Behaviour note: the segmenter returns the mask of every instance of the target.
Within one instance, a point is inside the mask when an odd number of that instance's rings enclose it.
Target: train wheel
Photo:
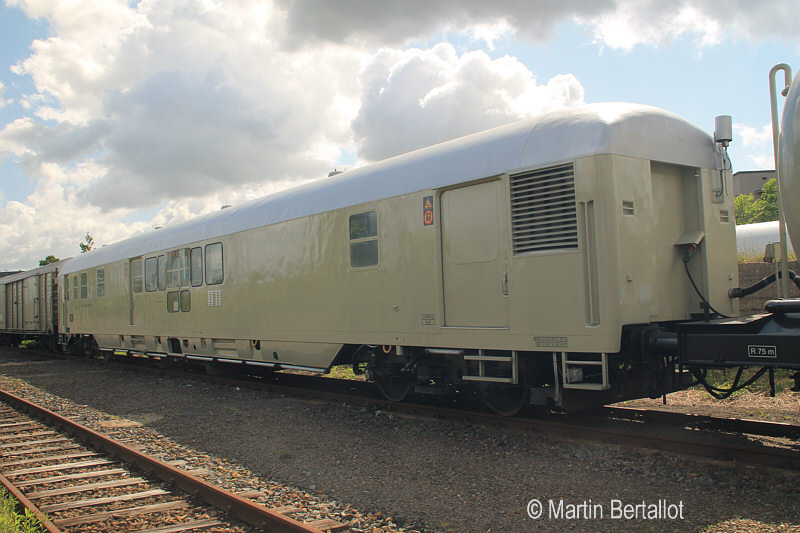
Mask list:
[[[517,414],[521,411],[528,401],[529,388],[525,383],[517,385],[490,384],[483,391],[482,395],[484,403],[495,413],[502,416],[513,416]]]
[[[405,399],[409,392],[412,384],[411,380],[400,378],[393,378],[389,377],[377,382],[378,388],[386,399],[393,402],[399,402]]]

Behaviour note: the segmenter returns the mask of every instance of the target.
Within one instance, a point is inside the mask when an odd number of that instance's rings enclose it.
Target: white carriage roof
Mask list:
[[[16,281],[27,278],[34,275],[38,275],[57,271],[59,268],[69,260],[61,260],[56,262],[52,263],[30,270],[8,275],[0,278],[0,285],[10,283],[8,282]]]
[[[408,193],[439,188],[503,173],[560,163],[595,154],[613,154],[705,168],[715,168],[714,143],[708,134],[676,115],[654,107],[622,103],[603,103],[567,108],[425,148],[328,178],[324,178],[243,204],[144,234],[76,256],[61,269],[61,273],[69,273],[124,259],[190,244],[245,230]]]

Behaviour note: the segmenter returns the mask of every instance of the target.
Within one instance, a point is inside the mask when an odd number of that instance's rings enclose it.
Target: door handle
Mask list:
[[[508,296],[509,294],[509,285],[508,272],[505,272],[501,285],[502,287],[502,292],[504,296]]]

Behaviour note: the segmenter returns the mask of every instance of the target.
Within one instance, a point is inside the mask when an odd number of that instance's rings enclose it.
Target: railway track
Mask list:
[[[750,419],[732,418],[724,418],[708,416],[628,407],[606,407],[597,411],[609,418],[616,418],[633,421],[652,422],[664,423],[682,427],[690,427],[699,429],[716,430],[731,433],[800,440],[800,426],[781,422],[774,422]]]
[[[352,405],[371,406],[401,414],[439,419],[459,420],[477,424],[550,434],[573,439],[594,441],[649,450],[692,455],[732,462],[800,471],[800,427],[782,423],[701,416],[650,410],[610,407],[584,414],[564,415],[541,414],[524,417],[507,417],[439,405],[405,402],[397,403],[377,398],[366,383],[349,380],[297,375],[283,375],[277,380],[231,378],[125,363],[110,363],[128,368],[132,366],[145,372],[229,385],[265,389],[300,397],[348,403]],[[773,446],[759,440],[738,439],[737,443],[718,438],[720,433],[776,437],[793,441],[789,447]],[[659,426],[674,428],[687,428],[682,436],[654,430]],[[632,423],[618,426],[621,419]],[[643,424],[651,424],[649,428],[643,431]],[[698,430],[707,437],[698,436]]]
[[[156,369],[155,372],[212,382],[247,387],[264,388],[294,396],[375,407],[400,414],[439,419],[459,420],[477,424],[548,434],[574,439],[600,442],[649,450],[691,455],[732,462],[800,471],[800,445],[796,443],[800,434],[800,427],[783,423],[713,417],[615,407],[592,411],[589,415],[579,413],[566,415],[536,414],[530,416],[508,417],[433,404],[405,402],[396,403],[374,396],[368,384],[351,380],[292,375],[274,382],[262,380],[255,381],[182,372],[173,370]],[[794,439],[796,444],[792,449],[768,445],[760,441],[729,442],[715,437],[721,432]],[[686,436],[678,436],[642,429],[641,423],[671,428],[685,428]],[[636,426],[615,427],[614,420],[621,419],[637,422]],[[708,439],[697,435],[697,429],[708,434]]]
[[[62,417],[57,414],[4,391],[0,392],[0,481],[26,507],[39,517],[48,532],[136,531],[140,533],[168,533],[184,531],[231,532],[240,533],[257,529],[266,531],[304,533],[336,532],[348,529],[347,525],[331,520],[304,523],[287,516],[299,510],[289,507],[269,509],[250,500],[247,494],[235,494],[202,480],[197,472],[190,472],[142,453],[135,448]],[[233,523],[228,515],[244,523]]]

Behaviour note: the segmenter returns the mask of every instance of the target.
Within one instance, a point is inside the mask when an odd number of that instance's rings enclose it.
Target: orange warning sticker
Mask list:
[[[425,226],[429,226],[434,224],[434,217],[433,196],[425,196],[423,199],[423,221]]]

